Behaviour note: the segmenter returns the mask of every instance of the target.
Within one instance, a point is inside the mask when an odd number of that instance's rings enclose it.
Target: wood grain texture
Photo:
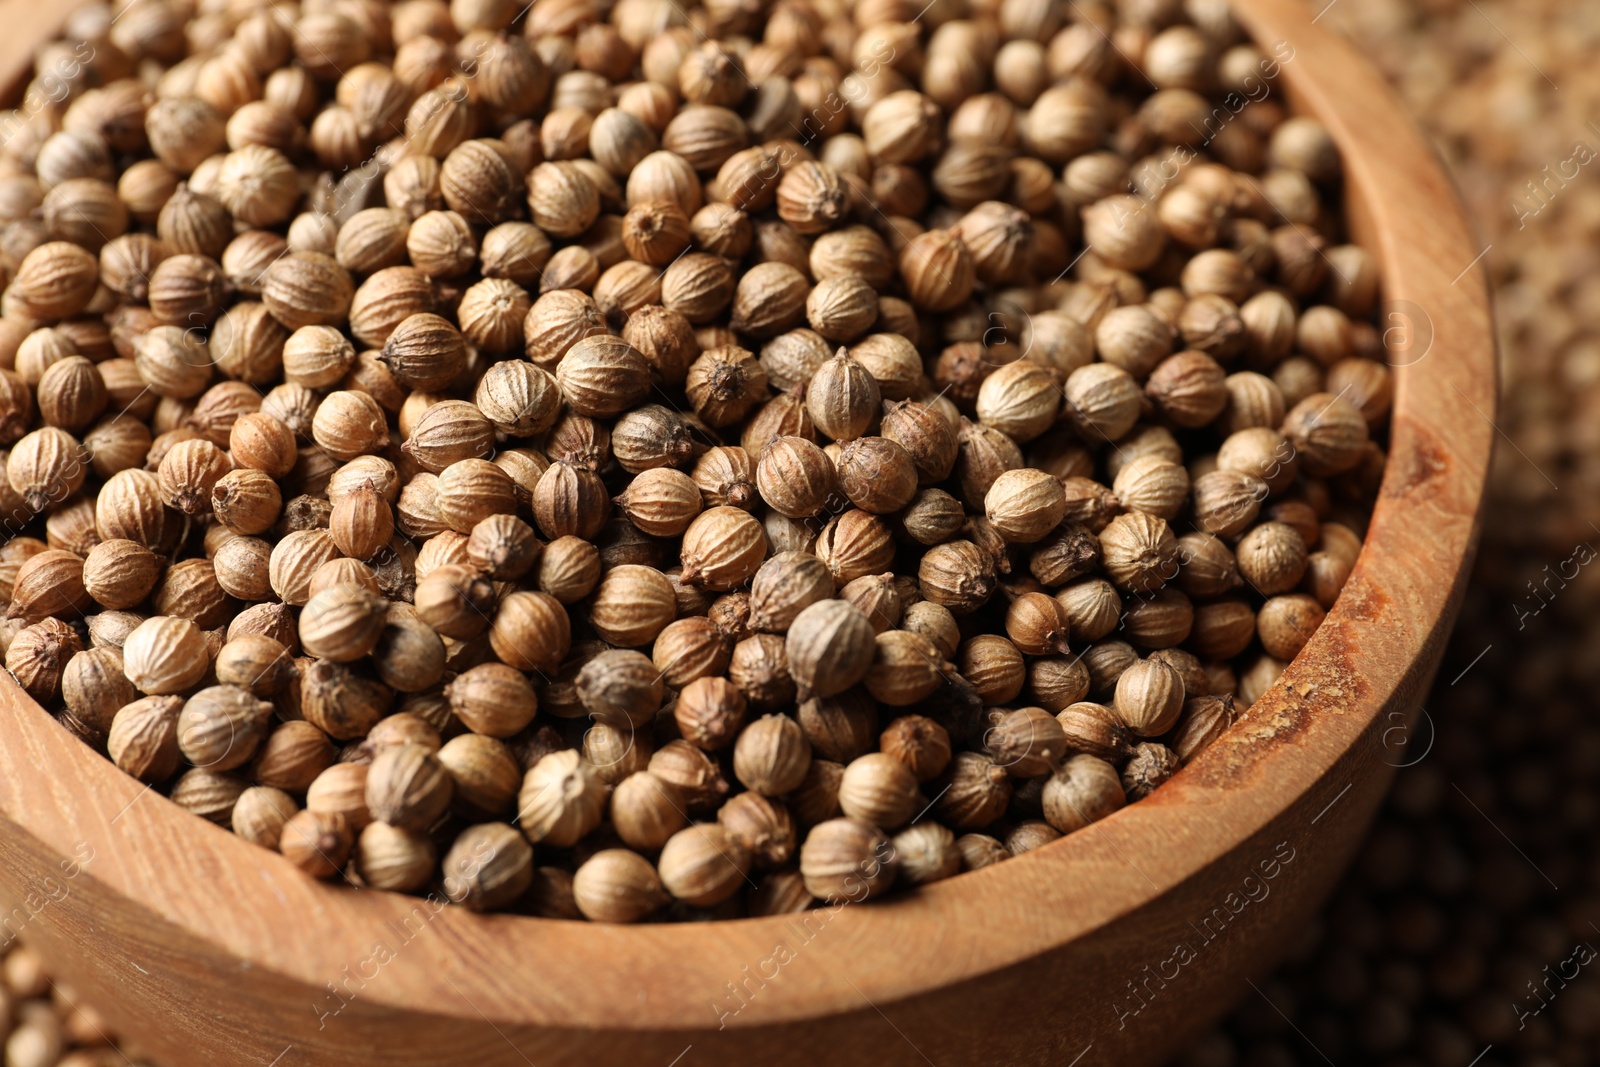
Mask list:
[[[1398,368],[1390,463],[1366,548],[1342,598],[1302,656],[1236,728],[1152,798],[1051,846],[887,903],[732,923],[621,928],[437,910],[416,899],[311,882],[279,858],[185,814],[93,754],[0,677],[0,893],[7,929],[18,930],[116,1026],[170,1064],[484,1065],[632,1063],[911,1064],[1157,1063],[1228,1008],[1284,952],[1329,891],[1363,834],[1399,759],[1393,730],[1409,722],[1436,668],[1469,570],[1494,432],[1495,360],[1485,284],[1454,194],[1436,158],[1386,87],[1349,44],[1311,22],[1316,9],[1297,0],[1237,0],[1237,12],[1259,43],[1294,48],[1272,88],[1324,122],[1344,151],[1355,236],[1378,257],[1389,302],[1433,339],[1426,355]],[[11,29],[45,30],[45,5],[3,5],[0,73],[21,70],[34,42]]]

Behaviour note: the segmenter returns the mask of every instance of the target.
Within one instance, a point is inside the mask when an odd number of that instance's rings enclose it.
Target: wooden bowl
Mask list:
[[[761,1064],[1157,1063],[1236,1002],[1294,940],[1344,869],[1401,758],[1398,745],[1435,671],[1468,574],[1494,434],[1495,360],[1485,284],[1450,182],[1393,95],[1347,42],[1311,21],[1312,6],[1292,0],[1237,0],[1238,15],[1266,50],[1285,40],[1293,50],[1272,87],[1324,122],[1344,151],[1353,234],[1380,262],[1390,312],[1385,329],[1415,331],[1397,374],[1391,457],[1366,547],[1342,597],[1302,656],[1232,731],[1153,797],[1046,848],[886,903],[727,923],[612,927],[434,909],[420,900],[312,882],[278,857],[185,813],[80,744],[5,678],[0,696],[0,892],[6,929],[23,934],[58,974],[165,1064],[354,1065]],[[64,15],[52,5],[10,3],[3,69],[14,73]]]

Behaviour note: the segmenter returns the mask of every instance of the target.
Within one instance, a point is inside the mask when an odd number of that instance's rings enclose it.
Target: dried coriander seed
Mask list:
[[[807,834],[801,849],[800,866],[806,889],[812,896],[825,900],[863,900],[888,889],[895,879],[898,865],[893,847],[888,837],[870,823],[850,818],[835,818],[816,825]]]
[[[727,899],[743,885],[750,866],[749,852],[720,824],[697,824],[678,831],[663,846],[658,863],[661,884],[674,898],[695,906],[710,906]]]
[[[847,764],[839,787],[839,803],[846,817],[862,820],[885,829],[892,829],[905,823],[925,804],[918,787],[918,779],[907,764],[886,753],[868,753]]]
[[[661,879],[650,862],[636,852],[626,849],[608,849],[598,852],[582,863],[573,876],[573,897],[578,908],[589,920],[605,922],[634,922],[647,916],[662,906],[668,898]]]
[[[508,824],[491,822],[469,827],[452,844],[441,863],[445,893],[451,901],[475,910],[493,910],[505,907],[522,896],[533,880],[533,849],[524,836]]]
[[[753,791],[769,796],[781,795],[799,786],[810,766],[810,746],[798,724],[792,719],[782,716],[768,715],[751,723],[739,736],[734,749],[734,771],[740,782]]]
[[[844,600],[824,599],[802,609],[789,624],[785,646],[790,674],[798,682],[801,699],[811,696],[826,697],[835,695],[863,680],[874,662],[873,627],[867,616],[858,608]]]

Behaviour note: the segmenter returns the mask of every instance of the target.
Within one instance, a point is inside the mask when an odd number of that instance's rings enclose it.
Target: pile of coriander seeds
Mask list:
[[[1374,262],[1340,235],[1338,151],[1317,122],[1287,115],[1275,84],[1293,50],[1249,45],[1220,3],[810,2],[683,8],[672,0],[423,0],[256,4],[142,0],[83,9],[45,50],[0,156],[0,441],[5,447],[5,665],[27,692],[128,773],[318,877],[549,916],[625,921],[773,914],[930,883],[1044,845],[1158,789],[1272,683],[1314,632],[1351,571],[1385,459],[1379,440],[1393,390],[1376,328]]]

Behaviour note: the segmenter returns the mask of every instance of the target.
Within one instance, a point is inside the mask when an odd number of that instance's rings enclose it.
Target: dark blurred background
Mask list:
[[[1328,21],[1356,39],[1395,85],[1455,173],[1495,288],[1504,388],[1493,493],[1474,581],[1458,631],[1387,804],[1352,872],[1287,962],[1228,1022],[1190,1048],[1183,1067],[1273,1067],[1306,1064],[1450,1067],[1581,1067],[1600,1062],[1600,839],[1600,584],[1600,541],[1600,1],[1567,0],[1310,0]],[[114,1049],[92,1007],[65,1011],[64,1048],[9,1048],[8,1065],[83,1067],[132,1064],[139,1053]],[[24,949],[4,959],[0,1004],[44,1012],[72,994],[55,989]]]

